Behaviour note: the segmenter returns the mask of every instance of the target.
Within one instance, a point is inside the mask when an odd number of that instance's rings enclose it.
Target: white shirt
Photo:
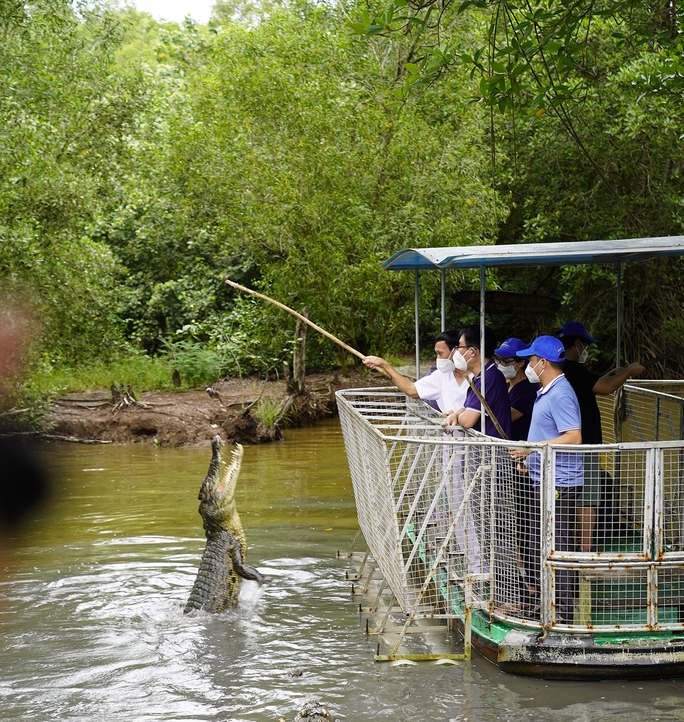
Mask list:
[[[469,387],[467,379],[462,377],[460,385],[452,372],[446,374],[436,370],[431,374],[416,381],[415,387],[421,399],[436,401],[441,411],[457,411],[463,407]]]

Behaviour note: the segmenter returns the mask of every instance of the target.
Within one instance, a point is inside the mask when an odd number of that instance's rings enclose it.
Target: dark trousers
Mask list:
[[[566,488],[556,487],[555,516],[555,551],[577,551],[575,531],[577,501],[582,486]],[[541,570],[541,502],[540,488],[536,486],[533,491],[533,497],[530,511],[529,544],[530,557],[525,566],[533,581],[538,596],[540,594]],[[572,624],[573,620],[575,601],[578,591],[578,583],[577,572],[572,570],[557,569],[555,573],[555,587],[556,621]]]
[[[533,484],[528,474],[523,474],[514,467],[512,474],[515,499],[515,507],[517,523],[516,528],[516,542],[518,552],[527,576],[530,576],[530,528],[532,521],[533,508],[535,501]]]

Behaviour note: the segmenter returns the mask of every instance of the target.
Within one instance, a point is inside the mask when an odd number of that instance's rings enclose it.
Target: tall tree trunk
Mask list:
[[[343,350],[341,346],[337,346],[337,352],[342,372],[343,376],[348,377],[349,375],[349,371],[348,367],[347,360],[344,349]]]
[[[291,389],[297,395],[302,395],[306,393],[305,377],[306,373],[306,335],[307,325],[301,319],[297,319],[295,331],[295,346],[293,354],[293,372],[291,382]],[[308,319],[308,311],[305,307],[300,314]]]

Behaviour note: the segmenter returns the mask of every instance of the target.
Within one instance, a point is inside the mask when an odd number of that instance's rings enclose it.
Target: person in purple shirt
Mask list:
[[[528,434],[532,412],[539,385],[530,383],[525,373],[526,359],[518,356],[518,351],[528,349],[530,345],[517,338],[513,337],[505,340],[494,352],[497,366],[508,382],[508,387],[511,410],[511,439],[526,441]]]
[[[513,337],[507,339],[494,351],[498,368],[507,380],[511,407],[511,440],[527,441],[532,413],[539,385],[531,383],[525,373],[527,359],[516,354],[527,349],[531,346],[518,338]],[[534,582],[531,578],[526,563],[530,558],[530,547],[531,541],[530,528],[533,515],[533,489],[532,482],[526,469],[524,473],[514,465],[505,467],[505,474],[512,482],[511,491],[513,498],[510,502],[515,505],[515,528],[516,560],[520,582],[520,598],[531,603],[529,596],[534,590]]]
[[[480,349],[480,326],[471,324],[460,331],[458,351],[464,358],[467,364],[467,368],[474,376],[474,386],[481,392],[481,367],[484,356],[485,374],[484,397],[507,438],[511,436],[511,416],[509,395],[506,380],[492,359],[496,345],[496,339],[493,331],[489,327],[485,327],[484,350]],[[459,424],[464,427],[479,431],[481,427],[481,402],[471,388],[466,397],[463,407],[447,417],[447,423],[451,425]],[[487,415],[485,425],[485,433],[491,437],[502,438],[491,418]]]

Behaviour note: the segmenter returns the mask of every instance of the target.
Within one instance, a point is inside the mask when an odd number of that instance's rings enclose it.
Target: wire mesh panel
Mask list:
[[[656,570],[657,575],[654,580],[654,584],[658,601],[657,612],[657,625],[662,628],[675,628],[684,626],[684,562],[660,565]]]
[[[659,469],[659,481],[658,496],[659,506],[656,510],[661,512],[661,536],[658,546],[660,552],[670,557],[681,556],[684,561],[684,450],[680,448],[668,448],[661,451]]]
[[[665,379],[661,380],[651,379],[631,379],[628,386],[632,388],[637,388],[653,392],[659,392],[673,395],[684,399],[684,381],[680,380]]]
[[[621,558],[628,554],[643,559],[651,557],[650,539],[644,537],[644,528],[650,533],[650,513],[653,495],[653,462],[648,448],[626,448],[604,447],[599,451],[584,451],[584,484],[578,503],[578,551],[600,553],[605,556],[616,555]]]
[[[663,391],[661,386],[658,390],[629,384],[624,386],[622,392],[617,395],[615,415],[618,439],[625,442],[635,441],[667,441],[684,439],[684,398],[678,393],[671,393]],[[665,387],[671,391],[676,391],[675,384],[672,383]]]
[[[592,568],[585,566],[578,571],[578,583],[577,596],[572,623],[577,626],[587,625],[595,629],[608,628],[632,629],[642,627],[653,628],[655,621],[655,598],[652,594],[653,569],[651,565],[637,566],[626,564],[598,565]]]
[[[603,439],[605,443],[621,442],[684,440],[684,383],[676,381],[644,381],[625,385],[615,394],[597,397],[602,423]]]
[[[403,609],[408,606],[409,590],[406,583],[399,541],[399,521],[395,510],[394,487],[392,476],[388,471],[385,443],[382,434],[373,427],[361,423],[361,413],[377,425],[395,424],[394,429],[400,428],[404,417],[405,403],[397,393],[383,393],[376,390],[369,393],[360,390],[350,395],[359,412],[354,413],[350,404],[337,400],[353,485],[359,522],[367,542],[382,573]],[[401,400],[401,409],[397,406]]]
[[[684,566],[684,490],[682,484],[684,441],[670,441],[571,446],[504,441],[479,434],[443,428],[443,419],[422,403],[409,401],[398,391],[369,389],[338,392],[338,405],[349,459],[361,528],[380,570],[405,614],[432,616],[463,616],[468,605],[489,617],[536,628],[563,628],[569,633],[585,630],[681,629],[680,606]],[[636,389],[628,405],[633,431],[651,411],[653,421],[659,403],[648,390]]]
[[[596,400],[600,411],[602,434],[604,443],[614,443],[618,440],[616,437],[616,423],[615,394],[597,395]]]

